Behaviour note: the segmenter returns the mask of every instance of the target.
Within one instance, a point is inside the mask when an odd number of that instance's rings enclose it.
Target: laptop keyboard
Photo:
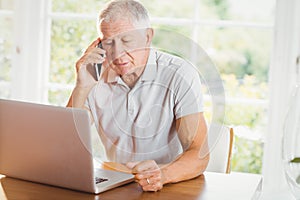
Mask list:
[[[107,178],[103,178],[95,177],[95,183],[97,184],[108,181],[108,179]]]

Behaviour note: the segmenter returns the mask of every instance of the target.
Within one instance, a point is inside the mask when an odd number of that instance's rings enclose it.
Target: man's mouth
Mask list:
[[[124,62],[120,63],[115,63],[116,66],[123,68],[123,67],[127,67],[129,64],[129,62]]]
[[[125,66],[123,67],[128,66],[128,62],[126,63],[121,63],[118,65],[122,67]]]

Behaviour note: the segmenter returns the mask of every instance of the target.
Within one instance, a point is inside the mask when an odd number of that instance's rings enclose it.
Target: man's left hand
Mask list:
[[[162,181],[163,176],[162,171],[154,160],[146,160],[148,161],[134,162],[130,162],[125,165],[132,170],[132,174],[134,174],[136,182],[141,186],[144,191],[157,191],[162,189],[163,187],[163,179]]]

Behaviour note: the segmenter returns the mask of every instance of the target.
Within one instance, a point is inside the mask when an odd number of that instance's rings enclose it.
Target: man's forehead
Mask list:
[[[137,30],[133,24],[133,23],[127,20],[117,20],[119,21],[109,22],[102,21],[100,25],[100,29],[102,33],[104,38],[112,38],[118,36],[128,35],[135,34],[136,30]]]
[[[110,41],[116,39],[123,39],[128,38],[129,40],[129,38],[133,39],[138,40],[138,38],[144,37],[143,31],[144,29],[143,30],[139,29],[132,29],[134,30],[129,30],[124,32],[116,33],[118,34],[108,36],[104,35],[103,36],[102,40],[105,41]]]

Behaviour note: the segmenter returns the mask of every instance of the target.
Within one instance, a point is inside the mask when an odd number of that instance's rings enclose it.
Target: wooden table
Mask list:
[[[261,192],[262,186],[262,177],[259,175],[240,173],[222,174],[218,173],[206,172],[197,178],[191,180],[178,183],[165,185],[161,191],[155,192],[143,192],[139,186],[135,182],[102,193],[98,195],[89,194],[61,188],[29,182],[7,177],[0,175],[0,199],[3,200],[19,200],[17,199],[28,200],[40,199],[47,200],[60,199],[64,200],[68,199],[77,200],[99,200],[97,199],[106,200],[112,200],[143,199],[183,199],[187,200],[191,199],[212,200],[210,199],[237,200],[257,199]]]

